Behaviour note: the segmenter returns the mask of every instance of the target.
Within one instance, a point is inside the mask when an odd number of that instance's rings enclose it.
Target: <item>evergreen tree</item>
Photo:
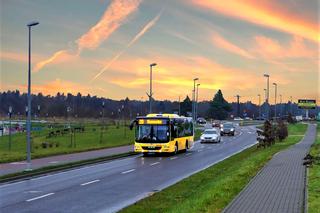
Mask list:
[[[230,112],[232,111],[232,107],[224,98],[222,93],[220,89],[219,89],[217,93],[215,95],[213,99],[210,104],[209,110],[208,111],[208,115],[210,118],[222,120],[226,119],[228,116],[228,112]]]
[[[183,102],[182,102],[180,106],[181,114],[181,115],[188,116],[188,112],[191,113],[192,111],[192,102],[189,97],[190,96],[186,96],[186,97]]]

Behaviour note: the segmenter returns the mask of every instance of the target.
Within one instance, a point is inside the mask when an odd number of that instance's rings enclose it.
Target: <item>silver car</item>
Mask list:
[[[221,138],[219,130],[215,129],[206,129],[202,134],[200,138],[200,142],[203,143],[208,142],[212,142],[219,143],[221,140]]]

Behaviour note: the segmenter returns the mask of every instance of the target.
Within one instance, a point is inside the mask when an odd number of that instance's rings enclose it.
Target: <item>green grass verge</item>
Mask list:
[[[53,172],[70,169],[86,165],[107,161],[116,159],[130,156],[138,154],[133,152],[129,152],[127,153],[123,153],[110,156],[103,157],[86,160],[73,162],[65,164],[57,165],[50,166],[37,169],[30,171],[26,171],[0,176],[0,183],[4,182],[13,181],[15,180],[33,177]]]
[[[75,133],[75,146],[71,146],[71,134],[60,135],[55,137],[45,138],[52,129],[46,128],[40,131],[36,131],[32,132],[32,152],[31,154],[33,159],[38,158],[62,154],[66,154],[87,151],[100,149],[133,144],[134,140],[134,131],[130,131],[129,128],[124,129],[124,125],[117,128],[113,125],[108,127],[103,133],[102,140],[100,140],[100,136],[101,132],[99,124],[85,124],[85,132],[79,133],[81,132]],[[0,137],[0,163],[10,162],[24,160],[26,159],[26,133],[12,134],[12,143],[10,152],[8,146],[9,136]],[[42,147],[42,142],[46,142],[52,146],[47,148]],[[62,127],[53,129],[54,130],[59,129],[63,129],[63,124]]]
[[[313,164],[313,166],[309,168],[308,179],[308,211],[311,213],[318,213],[320,209],[320,163],[318,160],[317,162]],[[320,123],[318,123],[317,130],[317,136],[316,141],[312,146],[310,152],[311,155],[320,157]]]
[[[307,125],[301,124],[289,125],[289,134],[297,136],[290,136],[282,142],[277,143],[271,147],[264,149],[258,149],[255,147],[250,148],[200,172],[191,176],[164,190],[142,200],[122,210],[121,212],[207,212],[220,212],[246,185],[257,173],[272,157],[276,153],[287,148],[301,140],[302,136],[297,135],[305,133]]]

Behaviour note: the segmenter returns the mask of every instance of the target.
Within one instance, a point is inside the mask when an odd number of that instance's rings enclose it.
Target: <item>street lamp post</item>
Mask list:
[[[280,94],[280,118],[282,118],[282,110],[283,112],[282,107],[282,94]]]
[[[293,113],[292,100],[292,96],[290,96],[290,112],[293,117]]]
[[[275,121],[277,117],[277,111],[276,113],[277,109],[277,83],[273,83],[273,84],[275,87],[275,104],[274,115],[275,119],[274,117]]]
[[[180,117],[181,113],[181,108],[180,95],[178,101],[179,101],[178,110],[178,114]]]
[[[270,116],[270,112],[269,97],[269,81],[270,75],[268,74],[264,74],[264,78],[265,77],[267,78],[267,82],[266,97],[267,111],[267,117],[269,120]]]
[[[149,94],[147,93],[148,98],[149,96],[149,113],[152,113],[152,94],[153,96],[152,87],[152,67],[156,66],[157,65],[156,63],[152,63],[151,65],[150,63],[150,87]]]
[[[40,119],[40,110],[41,108],[39,104],[37,107],[38,113],[37,117]]]
[[[259,117],[261,120],[261,96],[262,95],[258,94],[259,100]]]
[[[103,136],[104,126],[104,111],[105,103],[103,100],[102,105],[102,110],[101,115],[102,121],[102,125],[100,133],[100,143],[102,143]]]
[[[195,111],[195,119],[197,119],[198,111],[198,96],[199,88],[200,84],[199,83],[195,86],[197,86],[196,89],[196,96]]]
[[[125,116],[125,112],[124,108],[125,110],[125,106],[123,103],[122,107],[122,111],[121,109],[123,122],[124,134],[125,139],[126,137],[126,127]]]
[[[11,151],[11,124],[12,110],[12,106],[9,106],[9,110],[8,108],[9,112],[9,151]]]
[[[39,22],[32,22],[28,24],[27,24],[29,35],[29,39],[28,58],[28,93],[27,97],[28,101],[28,109],[27,124],[27,166],[26,170],[30,170],[32,169],[31,164],[31,27],[39,24]]]
[[[194,85],[193,85],[192,100],[192,116],[194,122],[196,118],[195,117],[195,99],[196,81],[200,80],[198,79],[200,78],[194,78],[193,81]]]

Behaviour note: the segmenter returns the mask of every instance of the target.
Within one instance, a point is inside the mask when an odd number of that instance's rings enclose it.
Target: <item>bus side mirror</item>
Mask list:
[[[135,120],[131,121],[131,122],[129,126],[130,130],[132,130],[134,126],[134,125],[136,122],[136,120]]]

